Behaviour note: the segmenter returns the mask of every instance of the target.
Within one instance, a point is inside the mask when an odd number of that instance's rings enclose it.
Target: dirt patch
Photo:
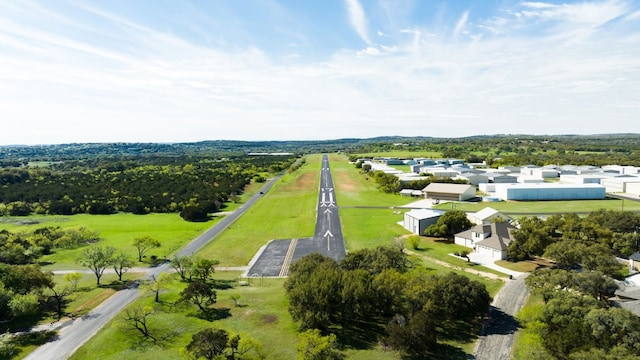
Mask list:
[[[316,185],[317,181],[317,174],[308,172],[302,174],[291,182],[287,183],[285,186],[288,191],[305,190],[314,189],[318,186]]]
[[[272,324],[277,322],[278,320],[278,316],[274,314],[267,314],[262,316],[262,321],[266,324]]]
[[[79,314],[84,313],[89,311],[94,308],[100,304],[115,293],[116,291],[112,289],[106,289],[101,292],[98,296],[94,297],[88,301],[74,309],[72,313]]]
[[[344,171],[335,171],[332,175],[336,179],[335,183],[340,190],[349,191],[353,191],[359,188],[357,182]]]

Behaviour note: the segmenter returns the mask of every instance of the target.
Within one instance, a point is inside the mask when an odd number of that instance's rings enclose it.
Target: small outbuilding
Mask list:
[[[409,211],[404,214],[403,227],[411,232],[419,235],[423,235],[427,227],[433,224],[435,224],[443,213],[442,211],[433,210],[429,209],[416,209]]]
[[[475,186],[467,184],[436,183],[431,183],[422,190],[426,198],[439,200],[460,201],[465,201],[476,197],[476,190]]]

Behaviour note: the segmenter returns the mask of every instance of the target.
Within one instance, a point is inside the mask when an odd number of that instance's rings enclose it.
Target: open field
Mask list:
[[[218,259],[221,266],[246,266],[259,248],[271,240],[306,237],[313,236],[315,221],[315,211],[319,181],[318,177],[321,159],[319,155],[308,156],[306,165],[294,172],[286,175],[258,202],[254,205],[239,219],[198,253],[198,255]]]
[[[38,222],[37,224],[21,225],[6,223],[0,223],[0,230],[5,229],[16,233],[23,230],[30,231],[47,226],[60,226],[61,228],[84,227],[98,232],[101,240],[97,244],[103,246],[111,246],[124,252],[132,258],[137,258],[136,248],[130,244],[135,237],[150,236],[160,241],[162,246],[149,252],[148,256],[155,255],[161,258],[169,257],[206,229],[212,226],[216,220],[198,223],[186,222],[177,214],[161,214],[155,213],[144,215],[134,215],[126,213],[118,213],[111,215],[98,215],[80,214],[69,216],[35,216],[27,218]],[[43,256],[40,261],[49,264],[43,267],[47,270],[70,269],[79,269],[83,268],[75,262],[83,251],[83,247],[72,249],[61,249],[50,255]]]
[[[189,343],[192,334],[209,327],[220,328],[236,334],[245,334],[262,342],[266,359],[290,359],[296,357],[295,346],[297,340],[295,336],[295,327],[287,312],[282,279],[252,279],[250,286],[237,286],[236,280],[240,272],[219,272],[213,277],[225,287],[234,286],[230,289],[217,289],[217,303],[212,306],[220,319],[210,320],[200,318],[200,313],[196,306],[185,303],[178,304],[179,293],[186,285],[174,274],[171,281],[160,295],[160,304],[155,304],[151,295],[144,296],[135,302],[133,306],[148,305],[156,308],[156,313],[150,317],[151,334],[161,339],[157,342],[143,341],[138,333],[123,330],[123,321],[119,318],[114,319],[89,342],[75,353],[72,359],[88,359],[86,358],[151,360],[160,359],[185,359],[180,351]],[[230,294],[238,296],[241,307],[235,307]]]

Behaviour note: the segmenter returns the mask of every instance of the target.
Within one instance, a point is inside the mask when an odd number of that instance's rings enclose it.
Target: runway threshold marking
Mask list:
[[[288,276],[289,272],[289,268],[294,254],[296,245],[297,243],[297,239],[292,239],[289,246],[288,250],[285,256],[281,270],[279,274],[280,277],[284,277]]]

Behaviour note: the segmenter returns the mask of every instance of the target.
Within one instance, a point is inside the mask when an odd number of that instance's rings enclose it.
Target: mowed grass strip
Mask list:
[[[245,266],[263,245],[267,244],[271,240],[309,237],[313,236],[315,225],[321,161],[320,155],[307,156],[307,163],[294,172],[285,175],[256,203],[241,217],[222,233],[201,250],[197,255],[219,260],[221,266]]]
[[[337,206],[397,206],[407,204],[407,199],[397,194],[390,194],[380,191],[377,187],[377,185],[371,176],[360,174],[360,170],[356,168],[354,164],[349,163],[347,157],[342,155],[332,154],[330,157],[330,166],[335,188]]]

